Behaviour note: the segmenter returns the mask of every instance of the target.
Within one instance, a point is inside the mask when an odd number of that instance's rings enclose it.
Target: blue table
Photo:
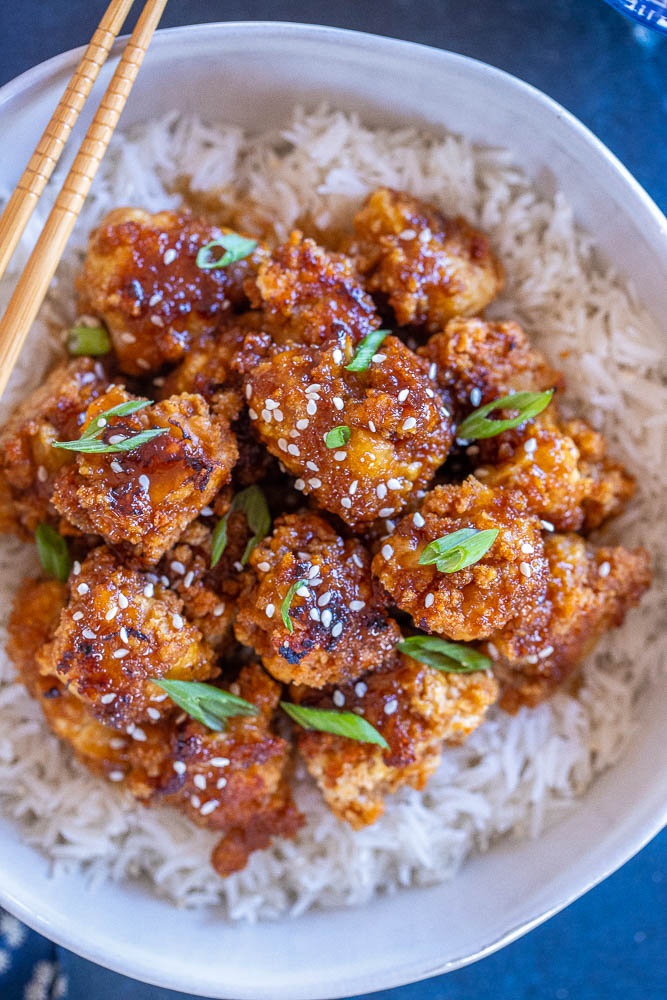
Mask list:
[[[667,208],[667,39],[622,17],[600,0],[385,0],[382,4],[353,0],[272,0],[181,0],[168,6],[162,25],[229,19],[270,19],[323,23],[404,38],[462,52],[506,69],[550,94],[586,123],[624,162],[663,209]],[[667,831],[611,878],[530,935],[478,964],[432,981],[372,995],[378,1000],[544,1000],[662,1000],[667,994]],[[0,915],[0,997],[5,1000],[176,1000],[183,995],[138,984],[91,965],[21,927],[13,918]],[[41,60],[89,39],[107,0],[23,0],[19,5],[0,0],[0,85]]]

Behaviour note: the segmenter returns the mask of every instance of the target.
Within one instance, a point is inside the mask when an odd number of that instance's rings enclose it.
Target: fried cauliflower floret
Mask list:
[[[373,570],[399,607],[410,614],[418,628],[462,641],[469,641],[486,637],[512,619],[521,615],[528,602],[539,600],[546,591],[546,568],[539,519],[527,512],[525,498],[517,491],[493,490],[470,477],[460,485],[438,486],[428,494],[419,512],[402,518],[373,561]],[[490,549],[478,562],[455,572],[443,573],[434,565],[419,565],[419,559],[425,547],[434,540],[465,528],[481,530],[496,529],[498,534]]]
[[[239,602],[235,633],[238,640],[253,647],[267,669],[279,680],[316,687],[351,679],[377,667],[390,656],[400,637],[398,625],[386,615],[386,603],[371,579],[369,555],[359,541],[341,538],[321,516],[307,512],[279,517],[273,532],[252,553],[250,561],[255,573],[253,585],[247,588]],[[290,588],[300,580],[307,581],[292,597],[289,616],[294,632],[289,631],[282,619],[281,606]]]
[[[258,365],[246,378],[249,412],[256,432],[271,452],[297,480],[296,488],[312,496],[320,506],[339,516],[353,528],[399,512],[417,491],[424,489],[447,454],[452,440],[452,425],[426,374],[426,365],[397,338],[387,336],[366,371],[346,371],[353,352],[332,345],[325,349],[298,347],[279,352]],[[350,440],[337,447],[327,447],[326,434],[340,425],[350,429]]]
[[[343,342],[348,339],[354,344],[381,325],[373,301],[365,291],[350,259],[343,255],[326,251],[296,230],[287,242],[279,246],[259,267],[255,283],[248,281],[246,285],[253,307],[263,310],[263,327],[275,342],[282,345],[292,343],[314,346],[322,345],[330,341]]]
[[[127,438],[149,428],[164,427],[166,432],[130,451],[117,453],[77,454],[75,464],[66,466],[57,477],[52,499],[56,509],[81,530],[101,535],[111,544],[124,547],[148,565],[155,563],[228,480],[237,457],[235,441],[225,421],[211,418],[207,404],[199,395],[181,394],[126,416],[110,416],[100,438],[109,445],[119,436]],[[87,409],[85,423],[86,428],[101,413],[133,398],[120,387],[114,386]]]
[[[56,525],[60,518],[50,501],[56,475],[63,466],[74,461],[73,454],[51,447],[54,441],[79,437],[87,405],[106,390],[109,381],[101,364],[88,358],[80,358],[60,365],[50,373],[45,382],[25,399],[12,414],[0,432],[0,532],[15,533],[23,537],[32,536],[38,524],[46,520]]]
[[[257,707],[258,715],[228,719],[224,732],[212,732],[191,719],[173,732],[170,753],[159,778],[154,801],[172,805],[184,812],[198,825],[225,832],[223,838],[213,850],[212,865],[223,876],[242,869],[252,851],[267,848],[274,837],[293,837],[304,822],[292,800],[287,783],[290,761],[290,745],[275,732],[274,718],[280,696],[280,687],[255,663],[243,668],[232,691]]]
[[[40,675],[36,657],[40,648],[52,637],[67,599],[67,587],[58,580],[46,580],[24,579],[16,594],[8,624],[7,654],[15,667],[19,678],[27,688],[31,695],[36,696]]]
[[[165,211],[152,215],[138,208],[119,208],[113,210],[91,235],[79,287],[82,309],[102,318],[109,330],[120,367],[127,374],[144,375],[183,358],[192,340],[199,335],[214,329],[228,310],[248,305],[242,284],[255,270],[265,251],[258,247],[251,256],[225,267],[203,269],[195,263],[201,247],[229,232],[186,212]]]
[[[584,530],[590,532],[601,526],[605,521],[619,514],[635,494],[636,484],[634,479],[621,464],[614,461],[607,456],[607,446],[604,437],[581,420],[574,420],[565,425],[566,432],[571,436],[580,452],[580,468],[587,481],[587,488],[582,503],[584,515]]]
[[[215,674],[211,651],[196,628],[182,617],[183,602],[167,588],[149,581],[146,575],[125,565],[107,548],[99,547],[89,555],[81,566],[75,563],[69,582],[70,596],[51,641],[37,652],[37,659],[41,675],[57,678],[74,695],[86,704],[99,721],[134,734],[138,724],[157,720],[173,708],[162,689],[151,683],[151,679],[205,680]]]
[[[400,326],[422,326],[429,332],[436,332],[453,316],[474,314],[482,310],[502,289],[503,277],[500,265],[490,250],[487,238],[461,218],[446,218],[434,208],[405,193],[381,187],[370,195],[354,220],[355,235],[347,249],[365,280],[368,291],[386,298]]]
[[[416,352],[428,361],[431,374],[446,401],[450,400],[458,420],[478,407],[516,391],[540,391],[563,387],[562,375],[551,367],[542,353],[531,345],[521,327],[513,322],[487,322],[478,318],[465,319],[458,318],[449,321],[442,332],[437,333]]]
[[[604,632],[621,625],[628,610],[637,604],[651,582],[650,558],[644,549],[629,550],[622,547],[595,549],[575,534],[555,535],[546,537],[545,548],[549,569],[546,598],[541,602],[528,607],[523,616],[515,619],[497,633],[482,647],[494,660],[494,670],[503,685],[502,708],[515,713],[522,705],[534,707],[567,681]]]
[[[367,675],[357,683],[323,691],[295,691],[296,699],[309,706],[328,709],[343,706],[345,711],[357,711],[383,735],[390,749],[321,732],[298,730],[298,749],[334,815],[357,828],[373,823],[385,810],[385,796],[406,785],[421,789],[440,763],[443,739],[452,744],[462,743],[482,722],[487,709],[497,698],[497,684],[489,672],[467,674],[443,673],[402,655],[393,664]]]

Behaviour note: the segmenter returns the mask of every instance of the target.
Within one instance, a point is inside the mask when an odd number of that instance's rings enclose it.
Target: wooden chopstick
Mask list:
[[[0,396],[6,386],[28,332],[38,312],[105,151],[110,140],[167,1],[163,0],[147,0],[142,12],[52,209],[0,322]]]
[[[115,39],[129,12],[134,0],[111,0],[80,62],[70,80],[53,114],[0,218],[0,279],[4,272],[36,204],[56,165],[66,142]]]

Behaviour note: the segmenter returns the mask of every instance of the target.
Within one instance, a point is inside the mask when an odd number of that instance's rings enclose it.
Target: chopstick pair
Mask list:
[[[140,16],[34,248],[17,284],[0,324],[0,395],[3,393],[29,330],[37,314],[132,87],[167,0],[147,0]],[[115,39],[131,8],[133,0],[112,0],[108,7],[30,160],[0,218],[0,279],[4,272],[30,216],[50,177],[73,127]]]

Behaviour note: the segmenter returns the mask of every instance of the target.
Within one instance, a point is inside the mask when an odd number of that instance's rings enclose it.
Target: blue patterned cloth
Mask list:
[[[500,66],[543,89],[573,111],[615,151],[663,208],[667,207],[667,39],[621,17],[600,0],[425,0],[417,4],[396,0],[372,4],[349,0],[271,0],[181,0],[168,6],[162,25],[245,18],[318,22],[380,33],[453,49]],[[367,1000],[521,1000],[663,1000],[667,994],[667,831],[616,874],[532,934],[479,963],[435,980],[374,994]],[[136,983],[92,965],[35,934],[0,910],[0,1000],[189,1000],[184,995]],[[23,0],[19,5],[0,0],[0,84],[37,62],[90,38],[107,0],[73,3],[69,0]],[[608,0],[636,15],[666,1]]]

